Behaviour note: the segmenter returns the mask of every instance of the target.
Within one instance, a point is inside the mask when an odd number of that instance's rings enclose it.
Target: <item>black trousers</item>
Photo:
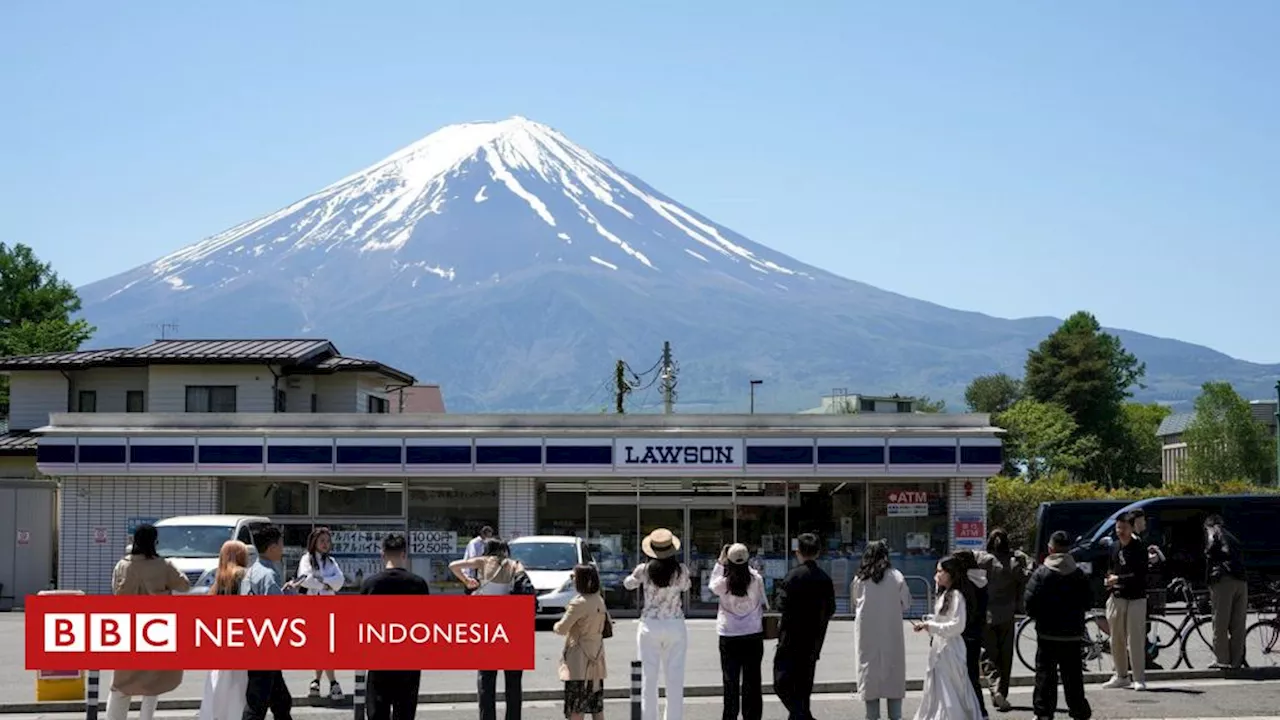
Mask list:
[[[496,720],[497,676],[499,671],[482,671],[478,673],[479,720]],[[507,670],[501,671],[504,675],[505,720],[520,720],[522,703],[522,670]]]
[[[1035,662],[1035,681],[1033,699],[1033,709],[1037,718],[1053,718],[1057,705],[1057,685],[1060,677],[1066,698],[1070,717],[1076,720],[1090,720],[1091,708],[1086,698],[1082,666],[1080,662],[1082,643],[1077,641],[1057,641],[1038,638]]]
[[[367,676],[367,720],[413,720],[416,712],[421,675],[421,671],[387,671],[370,671]]]
[[[249,671],[246,695],[246,704],[242,716],[242,720],[264,720],[269,709],[275,720],[291,720],[292,698],[281,671],[272,669],[271,671]]]
[[[792,651],[775,653],[774,662],[774,691],[788,712],[788,720],[813,720],[811,709],[811,698],[816,668],[816,659],[810,654],[802,654]]]
[[[977,697],[979,709],[983,718],[988,717],[982,690],[980,664],[982,649],[982,642],[980,638],[973,638],[965,637],[967,673]]]
[[[763,632],[751,635],[718,638],[723,687],[723,720],[737,720],[740,709],[744,720],[761,720],[763,711],[761,667],[764,649]]]

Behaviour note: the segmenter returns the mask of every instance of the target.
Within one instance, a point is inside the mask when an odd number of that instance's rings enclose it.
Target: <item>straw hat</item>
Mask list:
[[[642,542],[642,550],[646,556],[656,559],[664,559],[672,556],[679,552],[681,545],[680,540],[669,530],[665,528],[659,528],[652,531]]]

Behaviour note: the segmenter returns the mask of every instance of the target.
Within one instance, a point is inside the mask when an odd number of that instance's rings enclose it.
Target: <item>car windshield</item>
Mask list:
[[[217,558],[224,542],[232,539],[235,528],[226,526],[195,526],[168,525],[157,527],[158,536],[157,547],[158,554],[162,557],[197,558]]]
[[[550,542],[528,542],[526,543],[511,543],[510,548],[511,557],[519,561],[528,570],[553,570],[557,571],[572,570],[578,562],[577,546],[572,543]]]

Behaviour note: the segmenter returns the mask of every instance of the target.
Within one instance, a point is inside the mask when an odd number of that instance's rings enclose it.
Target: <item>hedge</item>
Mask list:
[[[1014,544],[1031,553],[1035,535],[1035,519],[1039,505],[1044,502],[1080,500],[1124,500],[1133,501],[1156,497],[1233,494],[1276,494],[1278,489],[1261,487],[1247,482],[1231,482],[1218,485],[1209,485],[1193,483],[1172,483],[1162,487],[1106,489],[1093,484],[1054,480],[1028,482],[1021,478],[999,476],[989,479],[987,486],[988,526],[1005,528]]]

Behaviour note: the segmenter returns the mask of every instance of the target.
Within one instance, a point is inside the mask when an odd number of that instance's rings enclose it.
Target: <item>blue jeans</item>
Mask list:
[[[903,699],[886,699],[887,711],[889,720],[902,720]],[[865,714],[866,720],[880,720],[880,700],[869,700],[865,702]]]

